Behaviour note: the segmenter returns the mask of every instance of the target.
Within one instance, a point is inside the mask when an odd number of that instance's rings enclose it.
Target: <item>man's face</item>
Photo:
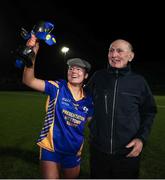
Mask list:
[[[114,41],[111,45],[109,49],[108,56],[109,63],[112,67],[117,68],[122,68],[127,66],[128,62],[131,62],[134,56],[134,54],[131,50],[128,43],[126,41],[122,40],[118,40]]]
[[[78,66],[70,66],[68,70],[68,81],[72,84],[76,84],[78,85],[83,83],[84,79],[86,79],[88,75],[89,74],[87,74],[85,69]]]

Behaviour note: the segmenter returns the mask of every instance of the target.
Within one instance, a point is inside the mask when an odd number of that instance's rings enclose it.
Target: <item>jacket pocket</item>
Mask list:
[[[129,115],[139,111],[140,99],[140,98],[139,94],[132,92],[121,92],[119,97],[118,100],[118,106],[120,106],[120,113],[122,113],[124,115]]]

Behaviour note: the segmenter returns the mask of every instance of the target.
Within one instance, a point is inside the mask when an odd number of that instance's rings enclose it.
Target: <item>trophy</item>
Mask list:
[[[34,34],[38,40],[43,40],[44,42],[50,46],[56,44],[56,40],[54,35],[51,34],[51,32],[54,28],[54,25],[52,23],[44,21],[40,21],[40,22],[36,24],[30,32],[30,34],[26,29],[22,28],[21,31],[21,36],[26,40],[30,39],[32,34]],[[21,68],[25,66],[27,67],[31,67],[33,65],[32,63],[32,59],[35,55],[35,54],[32,47],[29,47],[25,45],[21,45],[16,51],[16,55],[17,57],[15,63],[15,64],[17,68]]]

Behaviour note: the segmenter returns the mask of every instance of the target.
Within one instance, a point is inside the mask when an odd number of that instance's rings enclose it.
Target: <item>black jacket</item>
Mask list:
[[[92,94],[94,102],[94,116],[89,125],[90,131],[90,142],[100,150],[106,153],[115,154],[127,154],[131,149],[124,148],[132,139],[136,138],[140,138],[144,142],[145,142],[149,134],[156,112],[156,105],[153,96],[147,83],[143,77],[132,72],[129,65],[128,67],[121,69],[116,69],[111,67],[108,69],[97,71],[91,78],[88,83],[86,87]]]

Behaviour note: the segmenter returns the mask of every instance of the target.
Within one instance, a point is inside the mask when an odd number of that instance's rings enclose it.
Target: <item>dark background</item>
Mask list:
[[[146,3],[138,1],[126,2],[128,1],[103,1],[93,2],[77,1],[73,3],[72,1],[60,2],[51,0],[41,1],[17,1],[11,1],[7,0],[0,7],[0,20],[1,24],[0,33],[0,81],[1,89],[5,90],[24,89],[24,87],[21,82],[22,70],[16,68],[14,64],[15,60],[15,57],[13,53],[20,44],[25,44],[25,40],[20,37],[21,26],[30,31],[37,22],[41,20],[49,21],[56,25],[52,33],[56,36],[57,44],[53,46],[48,46],[42,41],[36,63],[36,76],[43,79],[49,79],[64,78],[65,59],[72,57],[81,57],[88,60],[92,65],[92,70],[90,75],[95,71],[102,68],[105,68],[107,64],[107,57],[109,45],[113,40],[120,38],[125,39],[131,42],[134,48],[135,56],[132,66],[133,70],[142,74],[147,80],[154,91],[160,90],[164,89],[164,52],[165,54],[164,45],[164,34],[165,30],[164,25],[165,10],[163,5],[158,2],[152,2]],[[61,46],[68,46],[70,49],[69,53],[65,56],[60,52]]]

